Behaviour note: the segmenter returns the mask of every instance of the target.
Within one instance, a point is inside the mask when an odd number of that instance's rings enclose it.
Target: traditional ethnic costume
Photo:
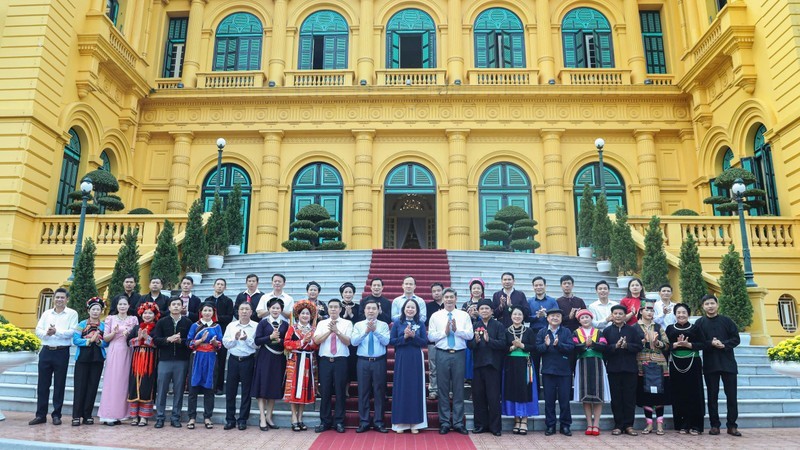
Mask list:
[[[254,397],[261,399],[281,399],[284,394],[284,379],[286,372],[286,357],[284,353],[284,341],[289,327],[288,322],[284,321],[280,315],[276,318],[268,315],[262,319],[257,328],[255,338],[255,344],[260,348],[256,356],[255,369],[252,384],[251,392]],[[267,311],[276,303],[280,305],[283,311],[283,301],[278,298],[271,298],[267,305]],[[270,336],[277,329],[280,336],[277,341],[271,340]]]
[[[652,424],[654,412],[658,423],[663,423],[664,405],[671,404],[670,375],[668,364],[663,351],[668,348],[669,342],[663,330],[659,324],[652,322],[648,325],[639,320],[638,326],[646,338],[642,349],[637,355],[638,379],[636,405],[643,408],[648,425]],[[658,393],[652,392],[645,387],[645,366],[656,364],[662,371],[662,392]],[[657,333],[657,338],[651,342],[648,336],[653,332]]]
[[[105,361],[107,344],[103,339],[105,328],[104,322],[87,319],[78,323],[77,329],[73,332],[73,344],[77,346],[77,351],[75,357],[74,381],[73,424],[82,418],[85,424],[93,424],[92,413]],[[102,299],[98,297],[93,297],[86,302],[87,310],[98,303],[103,310],[105,305]],[[88,342],[95,335],[97,336],[94,342]]]
[[[202,319],[191,325],[187,339],[188,345],[192,352],[189,365],[190,369],[189,379],[188,416],[190,420],[196,419],[197,398],[201,392],[204,398],[204,419],[210,419],[213,414],[214,405],[215,371],[222,369],[216,366],[217,352],[222,346],[223,333],[219,324],[215,321],[205,322]],[[196,341],[203,335],[202,342],[197,346]],[[200,311],[207,305],[202,305]]]
[[[705,395],[703,381],[703,365],[700,352],[704,347],[703,335],[697,326],[688,322],[684,324],[676,323],[667,327],[665,332],[670,343],[670,382],[675,384],[677,388],[672,391],[673,398],[672,410],[675,429],[683,432],[702,433],[704,426],[705,404]],[[673,348],[672,344],[678,341],[679,336],[683,336],[691,344],[693,348]]]
[[[531,354],[535,351],[536,332],[523,324],[518,327],[511,325],[506,330],[506,345],[510,348],[515,340],[520,340],[525,348],[516,348],[508,354],[504,361],[502,407],[502,415],[527,418],[539,414],[538,401],[538,381],[534,368]]]
[[[140,318],[145,311],[151,311],[155,314],[152,322],[142,322],[128,334],[128,345],[133,348],[128,386],[128,395],[129,417],[136,418],[148,419],[154,416],[154,409],[156,386],[157,351],[152,335],[153,329],[160,316],[160,310],[155,302],[147,302],[140,305],[137,312]],[[148,332],[145,337],[139,338],[140,329]]]
[[[315,404],[315,389],[316,385],[313,374],[315,369],[314,352],[318,347],[314,342],[312,338],[315,331],[317,312],[317,308],[315,304],[307,300],[302,300],[295,303],[293,310],[293,323],[287,330],[284,341],[284,347],[289,354],[286,369],[286,380],[284,394],[284,401],[291,404]],[[297,319],[303,309],[308,309],[311,314],[311,321],[306,325],[301,325]],[[307,340],[303,343],[303,339]]]
[[[587,328],[580,327],[574,331],[573,343],[574,341],[577,357],[577,365],[574,376],[574,394],[573,401],[594,404],[602,404],[610,401],[610,389],[603,359],[603,353],[607,343],[599,329],[593,327]],[[581,315],[587,314],[592,315],[588,310],[583,310]],[[589,341],[593,342],[591,346],[586,346]]]

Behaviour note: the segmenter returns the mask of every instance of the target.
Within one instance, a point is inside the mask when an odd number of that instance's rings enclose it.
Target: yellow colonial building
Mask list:
[[[0,7],[0,311],[31,327],[42,295],[69,276],[78,218],[67,214],[68,197],[86,172],[103,167],[118,177],[126,210],[144,206],[156,215],[107,214],[88,217],[86,233],[98,242],[98,278],[110,273],[123,231],[139,226],[143,253],[151,251],[164,217],[176,222],[180,233],[192,201],[214,196],[219,137],[227,140],[222,152],[222,192],[242,183],[246,219],[245,252],[280,252],[296,210],[309,203],[322,203],[338,222],[349,249],[419,247],[465,250],[481,246],[480,232],[499,208],[511,204],[525,208],[539,222],[541,253],[575,255],[577,198],[584,183],[599,189],[601,176],[612,207],[626,205],[639,242],[650,215],[661,215],[672,265],[686,233],[698,234],[704,266],[713,289],[720,255],[741,240],[736,217],[719,216],[701,201],[715,190],[713,180],[725,167],[740,166],[756,173],[758,187],[767,191],[766,207],[752,210],[747,219],[758,288],[750,290],[757,311],[753,334],[763,343],[795,333],[800,263],[800,86],[800,48],[793,13],[798,0],[9,0]],[[668,216],[684,207],[701,213],[700,217]],[[602,174],[595,139],[605,139]]]

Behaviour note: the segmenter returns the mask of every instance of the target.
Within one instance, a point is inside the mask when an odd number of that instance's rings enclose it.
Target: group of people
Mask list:
[[[147,295],[134,292],[135,276],[125,278],[124,292],[111,300],[109,315],[101,321],[106,302],[99,297],[87,300],[88,319],[78,322],[77,312],[66,307],[68,292],[61,287],[54,292],[54,308],[43,312],[35,331],[44,344],[40,353],[37,410],[31,426],[47,422],[50,388],[54,382],[52,424],[60,425],[70,347],[75,344],[75,393],[72,426],[94,424],[93,409],[101,375],[104,380],[98,416],[103,424],[116,425],[130,418],[130,425],[144,427],[155,416],[155,428],[165,427],[167,395],[173,394],[170,426],[182,428],[183,397],[188,394],[188,429],[197,427],[197,399],[203,397],[203,426],[211,430],[215,395],[225,395],[225,429],[246,430],[253,397],[257,398],[261,431],[278,428],[272,418],[276,399],[291,404],[291,429],[305,432],[304,409],[320,397],[320,422],[314,430],[344,432],[345,402],[351,381],[357,381],[359,424],[356,432],[389,432],[384,421],[387,392],[387,347],[395,349],[390,428],[398,433],[428,428],[426,398],[438,401],[439,433],[468,433],[464,418],[465,386],[470,384],[474,411],[474,432],[501,435],[501,415],[514,417],[513,434],[528,434],[529,418],[539,415],[540,389],[544,396],[546,435],[572,435],[570,401],[582,402],[587,424],[586,435],[599,436],[602,405],[610,401],[614,419],[611,435],[664,434],[664,406],[672,405],[675,430],[692,435],[703,433],[705,410],[703,379],[708,389],[709,434],[720,434],[718,396],[721,379],[727,399],[727,434],[737,436],[736,363],[733,350],[739,343],[738,329],[729,318],[719,315],[717,298],[709,294],[702,299],[704,316],[691,324],[689,305],[673,302],[671,285],[660,286],[658,301],[645,298],[641,280],[633,279],[620,303],[609,300],[609,284],[601,280],[594,285],[598,299],[588,305],[573,293],[574,279],[567,274],[560,279],[561,297],[549,297],[545,278],[534,277],[532,298],[515,288],[515,276],[508,271],[501,276],[502,289],[487,297],[485,282],[477,277],[468,282],[469,299],[459,304],[457,290],[434,282],[429,302],[416,295],[416,281],[411,275],[402,281],[403,294],[391,301],[383,296],[383,280],[370,279],[370,295],[355,303],[355,284],[343,283],[339,295],[325,302],[320,299],[321,286],[313,280],[306,285],[306,298],[296,301],[284,291],[286,279],[281,273],[271,276],[272,292],[260,292],[256,274],[246,276],[246,289],[233,300],[225,295],[226,280],[214,280],[214,293],[203,301],[192,294],[193,280],[182,278],[180,294],[171,298],[161,294],[161,279],[152,278]],[[647,426],[638,431],[633,428],[636,406],[643,408]],[[426,394],[426,359],[430,370]]]

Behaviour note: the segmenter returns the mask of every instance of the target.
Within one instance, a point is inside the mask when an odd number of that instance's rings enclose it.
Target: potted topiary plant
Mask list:
[[[174,239],[174,224],[168,220],[165,220],[163,227],[157,238],[157,242],[150,270],[151,278],[161,278],[164,290],[161,292],[170,297],[172,288],[177,285],[181,269],[178,253],[178,249]]]
[[[243,218],[241,210],[241,185],[237,182],[232,190],[227,196],[227,201],[225,207],[225,220],[227,227],[229,242],[227,249],[227,255],[238,255],[241,251],[241,246],[243,238],[243,233],[244,229],[243,222]]]
[[[221,199],[218,194],[215,194],[210,217],[206,226],[205,237],[206,247],[208,254],[207,262],[210,269],[218,269],[222,268],[224,261],[224,256],[229,242]]]
[[[617,279],[618,287],[625,288],[634,276],[637,269],[637,259],[635,242],[633,240],[630,226],[627,221],[627,215],[623,206],[618,206],[616,213],[616,222],[613,227],[611,243],[611,255],[612,273],[618,274]]]
[[[724,171],[715,179],[714,183],[717,188],[729,192],[736,179],[742,179],[746,186],[755,184],[757,180],[755,175],[751,172],[742,168],[736,167],[732,167]],[[715,210],[725,213],[735,213],[738,209],[738,204],[733,198],[725,196],[714,195],[704,199],[703,203],[714,205]],[[758,208],[766,204],[763,198],[766,194],[766,191],[756,188],[749,188],[743,193],[744,201],[744,209]]]
[[[719,298],[720,313],[728,316],[739,328],[741,345],[750,345],[750,334],[743,331],[753,323],[753,307],[747,291],[746,281],[739,254],[735,249],[734,245],[730,245],[727,253],[723,256],[720,264],[721,274],[718,280],[721,290]]]
[[[484,251],[504,251],[508,252],[515,251],[533,251],[541,245],[534,238],[538,232],[535,228],[537,222],[531,219],[529,214],[523,209],[517,206],[506,206],[495,213],[494,219],[486,224],[487,230],[481,233],[480,237],[487,241],[500,243],[483,245],[480,249]]]
[[[201,202],[198,198],[192,205],[189,211],[184,240],[182,247],[181,263],[187,275],[193,279],[195,284],[201,283],[202,279],[202,273],[207,267],[207,258],[206,244],[203,229],[202,216],[203,210]]]
[[[613,228],[613,224],[608,216],[608,208],[605,195],[601,193],[597,200],[593,214],[592,239],[597,260],[596,265],[599,272],[606,273],[610,272],[611,268],[610,255],[611,257],[611,236]]]
[[[68,306],[78,312],[79,320],[83,320],[88,317],[88,313],[85,304],[88,299],[98,296],[98,292],[95,277],[95,266],[96,246],[91,238],[86,238],[74,270],[74,276],[72,284],[70,287],[70,296],[68,300]]]
[[[290,251],[317,250],[340,250],[346,248],[346,244],[341,239],[340,223],[332,219],[326,208],[317,204],[310,204],[300,209],[296,215],[296,220],[290,224],[290,239],[282,243],[283,247]]]
[[[657,300],[658,296],[654,291],[664,284],[668,283],[668,266],[666,254],[664,248],[663,232],[660,225],[660,219],[656,216],[652,216],[645,234],[645,245],[644,254],[642,262],[642,279],[644,286],[649,292],[646,293],[646,298]]]
[[[595,207],[593,199],[593,192],[592,187],[588,184],[584,184],[582,194],[580,201],[580,209],[578,217],[578,256],[588,258],[592,257],[593,253],[592,245],[593,243],[593,235],[592,231],[594,211]]]
[[[682,242],[679,257],[680,287],[681,301],[689,305],[692,311],[696,314],[695,318],[699,317],[701,310],[700,299],[708,293],[707,287],[702,272],[702,267],[699,252],[696,241],[692,234],[688,234],[685,240]]]
[[[116,259],[110,282],[108,287],[109,291],[108,297],[113,298],[117,295],[124,292],[123,281],[127,275],[132,274],[136,276],[136,284],[133,291],[137,293],[141,290],[138,282],[140,269],[138,261],[140,257],[138,245],[138,228],[130,228],[123,237],[123,242]]]

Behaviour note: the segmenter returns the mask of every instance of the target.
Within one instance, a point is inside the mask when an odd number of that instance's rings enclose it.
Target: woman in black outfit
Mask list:
[[[703,348],[704,344],[703,336],[699,328],[689,322],[690,310],[689,306],[683,303],[679,303],[673,309],[678,323],[666,327],[666,334],[670,344],[670,356],[669,367],[672,386],[672,403],[674,427],[682,434],[700,435],[703,431],[705,410],[705,402],[703,382],[703,366],[700,352]]]

